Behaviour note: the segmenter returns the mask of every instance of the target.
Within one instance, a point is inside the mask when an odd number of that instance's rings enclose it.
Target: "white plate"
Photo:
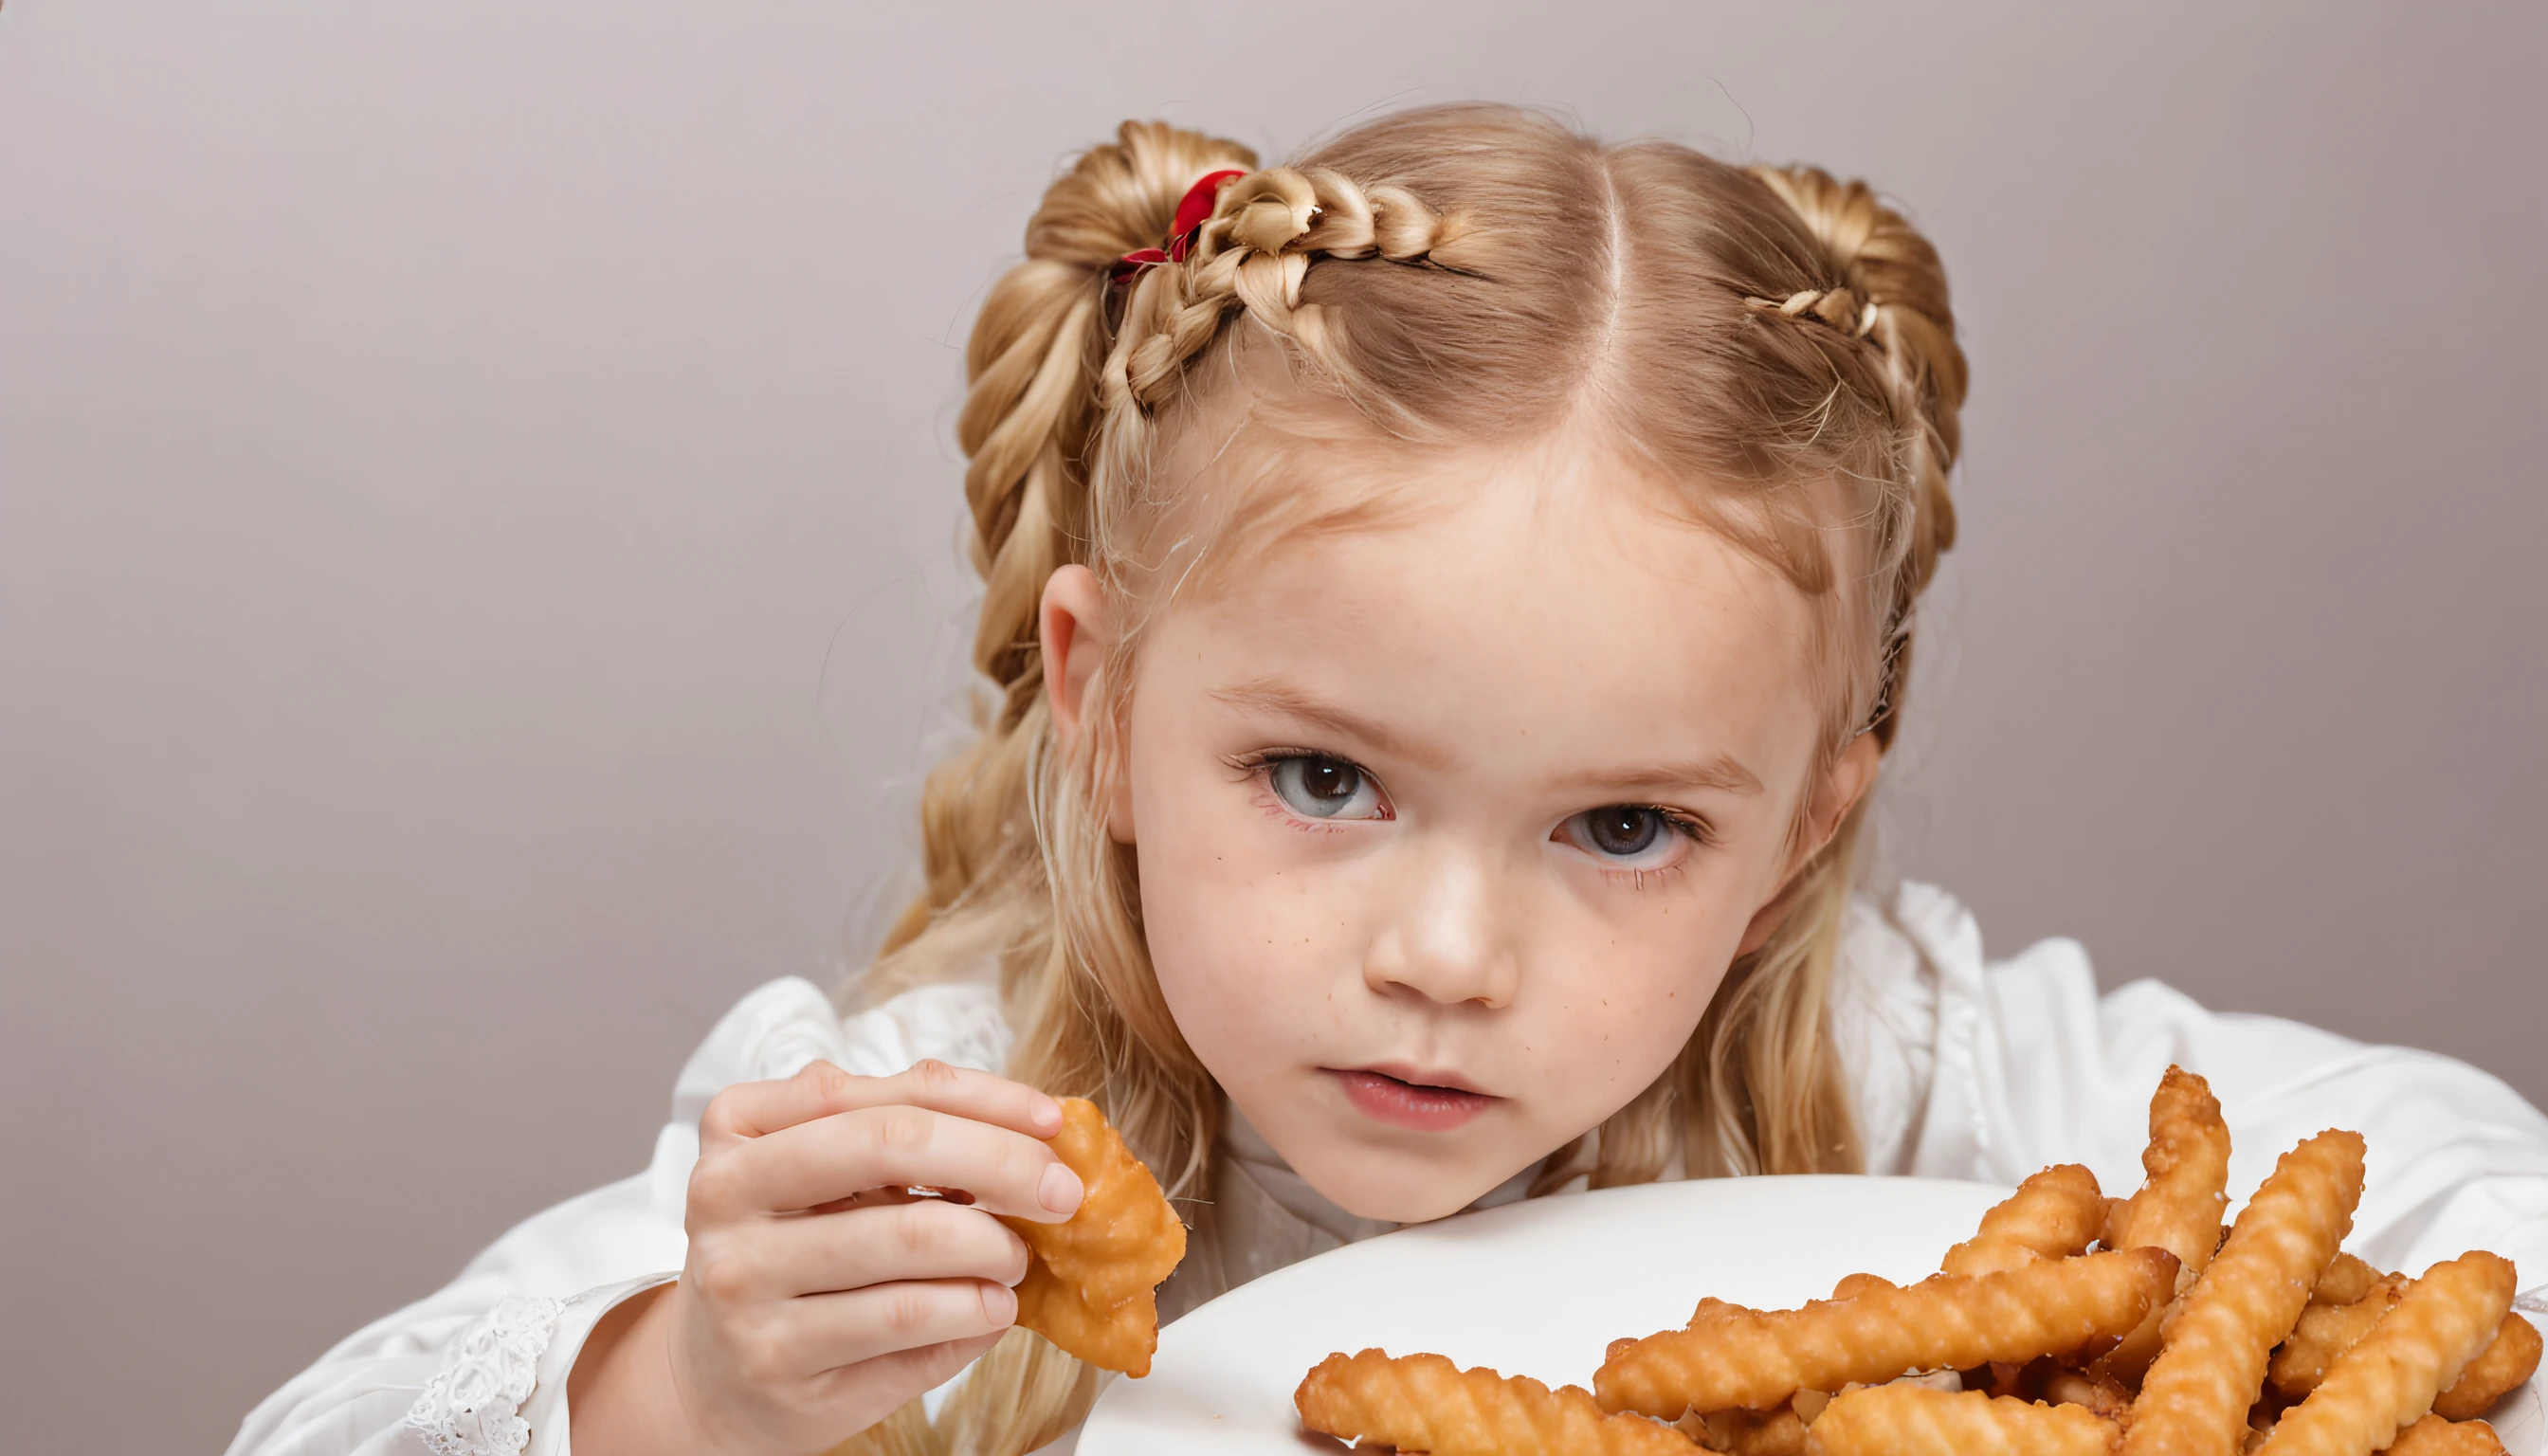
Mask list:
[[[1841,1276],[1862,1270],[1899,1281],[1922,1278],[2007,1190],[1978,1184],[1903,1178],[1784,1177],[1672,1182],[1525,1202],[1369,1239],[1273,1273],[1197,1310],[1164,1330],[1150,1377],[1110,1383],[1079,1438],[1079,1456],[1335,1456],[1340,1444],[1299,1431],[1291,1395],[1306,1371],[1333,1350],[1438,1351],[1461,1364],[1588,1387],[1609,1339],[1681,1325],[1703,1294],[1761,1308],[1787,1308],[1826,1295]],[[2548,1456],[2548,1419],[2535,1387],[2524,1386],[2494,1414],[2513,1456]]]

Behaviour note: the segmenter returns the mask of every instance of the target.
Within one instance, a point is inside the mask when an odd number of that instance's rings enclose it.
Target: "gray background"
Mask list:
[[[1373,108],[1469,96],[1565,104],[1603,134],[1668,133],[1739,156],[1814,158],[1903,197],[1946,251],[1976,375],[1961,515],[1886,814],[1892,864],[1967,896],[2000,952],[2052,932],[2083,938],[2110,983],[2158,974],[2210,1000],[2461,1053],[2539,1097],[2542,669],[2540,6],[1502,3],[1115,6],[16,0],[0,23],[0,1165],[7,1169],[0,1399],[13,1451],[218,1450],[246,1407],[343,1332],[434,1285],[514,1218],[641,1165],[682,1052],[740,990],[863,953],[910,871],[912,774],[944,741],[962,635],[952,422],[964,327],[1055,162],[1129,115],[1168,115],[1282,150]]]

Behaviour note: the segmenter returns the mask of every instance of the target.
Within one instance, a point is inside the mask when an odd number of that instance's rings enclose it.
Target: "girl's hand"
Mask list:
[[[718,1095],[700,1121],[701,1152],[688,1184],[686,1263],[678,1283],[614,1310],[589,1340],[569,1385],[574,1444],[590,1456],[681,1451],[685,1456],[806,1456],[867,1428],[983,1353],[1013,1321],[1028,1249],[993,1214],[1059,1223],[1077,1209],[1085,1189],[1043,1140],[1062,1127],[1060,1108],[1043,1093],[1004,1079],[928,1060],[893,1078],[857,1077],[819,1060],[791,1079],[737,1085]],[[945,1198],[913,1196],[911,1188],[961,1190]]]

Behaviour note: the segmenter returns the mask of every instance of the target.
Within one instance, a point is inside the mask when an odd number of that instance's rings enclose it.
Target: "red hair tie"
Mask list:
[[[1202,226],[1210,219],[1217,205],[1219,189],[1224,182],[1246,175],[1244,169],[1230,168],[1207,173],[1189,188],[1176,210],[1172,227],[1163,246],[1138,249],[1122,255],[1108,270],[1111,282],[1128,282],[1149,267],[1186,258]]]

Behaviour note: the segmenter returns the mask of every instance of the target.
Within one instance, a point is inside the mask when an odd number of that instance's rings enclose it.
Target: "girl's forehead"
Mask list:
[[[1295,449],[1281,452],[1270,469],[1233,474],[1219,527],[1196,536],[1220,562],[1186,580],[1211,582],[1198,594],[1251,596],[1310,592],[1369,603],[1414,592],[1467,598],[1483,612],[1525,599],[1537,611],[1648,609],[1739,611],[1773,630],[1801,630],[1810,605],[1792,584],[1709,525],[1692,504],[1705,484],[1665,479],[1595,439],[1561,434],[1506,444],[1377,451]]]
[[[1663,489],[1588,452],[1438,453],[1390,483],[1383,509],[1352,525],[1292,531],[1263,550],[1228,556],[1209,590],[1170,609],[1155,644],[1206,691],[1272,682],[1313,698],[1347,699],[1452,742],[1489,733],[1540,735],[1542,752],[1635,757],[1677,751],[1734,752],[1765,778],[1791,773],[1810,755],[1816,690],[1811,659],[1812,615],[1802,592],[1748,552],[1672,506]]]

